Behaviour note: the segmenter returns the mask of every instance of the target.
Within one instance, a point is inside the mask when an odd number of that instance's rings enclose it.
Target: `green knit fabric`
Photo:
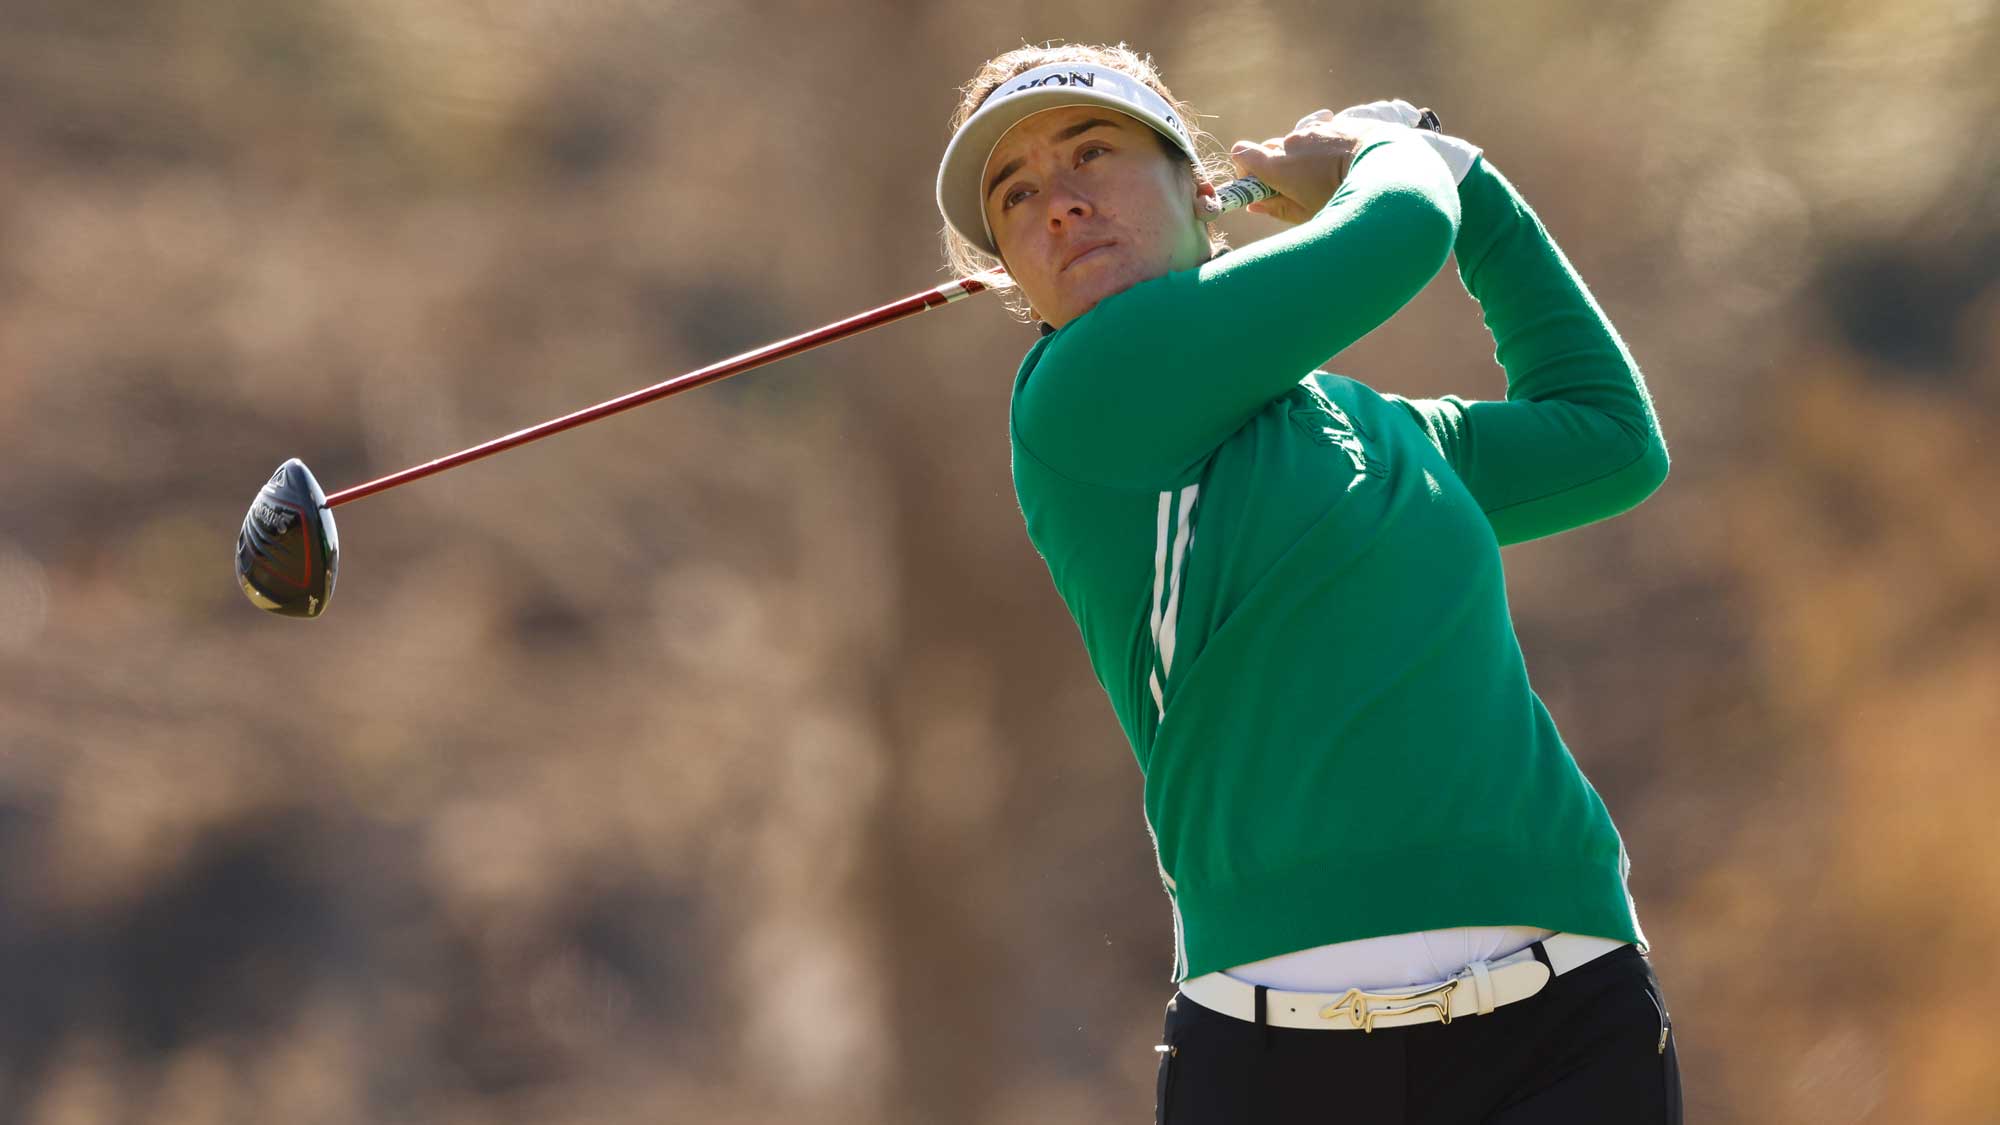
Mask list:
[[[1643,942],[1625,885],[1625,851],[1610,818],[1530,685],[1507,605],[1499,546],[1600,520],[1636,505],[1665,479],[1667,454],[1638,368],[1560,251],[1509,182],[1482,159],[1456,188],[1442,160],[1411,133],[1369,145],[1326,207],[1309,222],[1203,265],[1132,286],[1040,341],[1023,360],[1014,387],[1010,426],[1017,493],[1029,533],[1070,611],[1145,777],[1144,810],[1174,911],[1176,980],[1330,942],[1453,926],[1525,925]],[[1495,338],[1508,386],[1506,401],[1408,400],[1315,368],[1390,317],[1427,283],[1452,253]]]

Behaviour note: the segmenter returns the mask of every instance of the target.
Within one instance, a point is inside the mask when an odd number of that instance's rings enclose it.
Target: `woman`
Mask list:
[[[1637,504],[1665,479],[1667,454],[1639,371],[1588,292],[1514,188],[1468,143],[1417,131],[1407,102],[1312,114],[1286,137],[1234,146],[1230,163],[1280,192],[1256,209],[1295,226],[1223,257],[1206,224],[1217,211],[1186,111],[1145,60],[1120,47],[1025,48],[993,59],[965,89],[937,189],[957,265],[1004,265],[1043,332],[1014,379],[1010,423],[1016,485],[1028,532],[1074,618],[1145,776],[1145,810],[1174,915],[1177,994],[1168,1006],[1157,1103],[1163,1121],[1678,1121],[1679,1080],[1668,1021],[1628,893],[1623,843],[1529,684],[1508,612],[1498,547],[1608,517]],[[1408,400],[1314,368],[1400,309],[1452,254],[1495,339],[1508,382],[1507,401]]]

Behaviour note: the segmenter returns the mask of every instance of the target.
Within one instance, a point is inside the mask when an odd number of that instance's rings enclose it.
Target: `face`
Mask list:
[[[1024,119],[1001,139],[982,173],[985,212],[1005,267],[1042,319],[1059,328],[1110,295],[1174,270],[1192,268],[1208,256],[1207,230],[1195,211],[1197,197],[1214,195],[1212,187],[1197,180],[1187,161],[1167,152],[1155,130],[1134,118],[1096,105],[1050,109]]]

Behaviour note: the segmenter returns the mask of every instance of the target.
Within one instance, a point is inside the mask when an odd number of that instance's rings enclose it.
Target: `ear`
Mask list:
[[[1194,213],[1197,219],[1204,223],[1212,222],[1218,219],[1222,212],[1215,186],[1204,178],[1197,176],[1195,183],[1196,189],[1193,204]]]

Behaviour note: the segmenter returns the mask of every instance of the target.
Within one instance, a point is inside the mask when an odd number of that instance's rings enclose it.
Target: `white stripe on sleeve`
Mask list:
[[[1171,580],[1166,608],[1158,630],[1157,641],[1161,659],[1162,675],[1170,676],[1174,653],[1179,603],[1191,530],[1191,516],[1198,494],[1198,485],[1192,484],[1181,490],[1177,532],[1174,538]]]

